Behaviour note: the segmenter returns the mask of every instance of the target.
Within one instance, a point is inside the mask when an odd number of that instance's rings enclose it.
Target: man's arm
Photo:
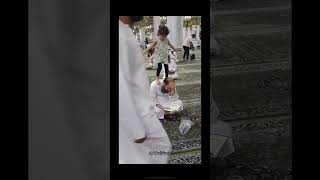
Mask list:
[[[193,39],[190,35],[190,48],[193,47],[194,47],[192,40],[193,40]]]

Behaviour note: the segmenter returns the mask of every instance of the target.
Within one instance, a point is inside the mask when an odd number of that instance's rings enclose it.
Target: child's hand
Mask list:
[[[161,85],[160,81],[158,80],[160,79],[156,79],[156,81],[157,85]]]

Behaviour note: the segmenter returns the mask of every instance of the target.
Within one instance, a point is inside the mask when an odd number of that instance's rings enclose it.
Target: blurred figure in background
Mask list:
[[[184,51],[183,60],[189,60],[190,48],[194,47],[193,46],[192,42],[193,40],[196,36],[195,34],[190,35],[192,36],[187,36],[183,43],[183,47]]]

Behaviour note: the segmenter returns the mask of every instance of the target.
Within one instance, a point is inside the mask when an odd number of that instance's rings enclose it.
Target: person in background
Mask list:
[[[148,64],[146,65],[146,69],[148,70],[157,69],[157,63],[154,59],[154,48],[150,48],[147,55],[148,60]],[[147,47],[147,49],[151,46],[150,43]]]
[[[187,37],[184,41],[183,43],[183,47],[184,51],[183,60],[189,60],[190,47],[191,47],[193,46],[192,41],[196,36],[197,35],[193,34],[192,35]]]

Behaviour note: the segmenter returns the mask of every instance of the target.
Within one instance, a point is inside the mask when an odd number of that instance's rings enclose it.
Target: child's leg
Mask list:
[[[187,52],[187,51],[185,46],[183,46],[184,52],[183,58],[184,60]]]
[[[165,75],[167,79],[169,72],[168,64],[164,64],[165,71]]]
[[[185,56],[187,56],[187,60],[189,60],[189,54],[190,48],[187,47],[186,50],[187,55]]]
[[[162,63],[158,63],[158,66],[156,74],[157,78],[159,77],[162,67]]]
[[[161,84],[159,80],[159,76],[162,68],[162,63],[158,63],[158,66],[156,76],[156,81],[159,86]]]

